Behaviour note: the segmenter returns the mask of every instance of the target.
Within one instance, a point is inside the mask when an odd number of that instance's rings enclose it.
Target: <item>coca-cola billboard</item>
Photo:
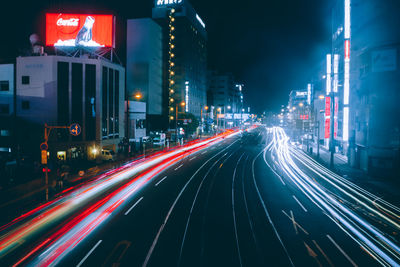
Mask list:
[[[114,47],[114,33],[113,29],[114,25],[114,19],[112,15],[99,15],[77,14],[64,14],[46,13],[46,46],[73,47],[81,46],[88,47]]]

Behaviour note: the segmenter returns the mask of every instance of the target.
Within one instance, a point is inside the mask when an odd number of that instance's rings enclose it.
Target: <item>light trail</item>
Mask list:
[[[43,249],[38,252],[39,256],[30,255],[17,263],[23,263],[33,257],[37,257],[31,262],[33,266],[44,266],[55,265],[101,224],[107,221],[113,213],[128,199],[134,196],[136,192],[145,186],[149,181],[160,173],[186,157],[187,153],[195,153],[220,142],[226,137],[231,137],[239,133],[238,131],[228,131],[215,137],[200,141],[195,141],[176,149],[162,152],[144,160],[140,160],[129,163],[115,170],[109,171],[90,182],[68,192],[63,196],[39,207],[19,217],[0,229],[4,232],[0,238],[0,260],[8,254],[23,245],[26,240],[31,240],[62,222],[66,222],[64,226],[59,229],[43,242],[37,246]],[[69,217],[81,209],[84,210],[68,221]],[[89,203],[99,199],[88,207]]]
[[[376,196],[325,168],[314,161],[304,153],[295,148],[289,143],[289,139],[282,128],[275,127],[267,132],[272,133],[272,141],[264,150],[264,160],[271,168],[266,159],[266,154],[269,150],[274,156],[273,164],[277,165],[294,184],[318,207],[328,214],[328,217],[332,219],[339,227],[377,260],[381,264],[385,266],[398,266],[400,262],[400,250],[398,242],[395,238],[391,236],[391,232],[384,232],[376,227],[369,218],[346,205],[350,201],[338,201],[347,198],[361,206],[394,229],[400,230],[399,217],[399,208],[381,199],[378,204]],[[314,176],[307,175],[304,170],[310,171]],[[302,166],[302,169],[294,161],[295,158]],[[335,193],[331,190],[330,186],[337,191]],[[323,180],[326,184],[325,186],[321,183]]]

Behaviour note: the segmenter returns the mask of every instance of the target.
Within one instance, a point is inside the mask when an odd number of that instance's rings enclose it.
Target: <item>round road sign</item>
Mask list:
[[[43,150],[48,150],[48,144],[44,142],[42,144],[41,142],[40,149]]]
[[[76,136],[80,135],[81,131],[81,126],[79,124],[75,123],[71,124],[71,125],[69,129],[71,135]]]

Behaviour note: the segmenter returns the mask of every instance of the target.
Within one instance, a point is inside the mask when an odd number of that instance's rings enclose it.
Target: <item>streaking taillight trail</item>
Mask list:
[[[236,135],[239,131],[230,131],[205,140],[195,141],[176,149],[159,153],[145,160],[135,161],[101,175],[92,181],[73,190],[69,190],[66,194],[19,217],[1,228],[3,234],[0,238],[0,260],[23,245],[26,241],[34,238],[42,233],[46,233],[53,228],[57,229],[57,226],[61,221],[64,225],[42,241],[32,251],[28,252],[16,262],[17,265],[33,259],[33,265],[46,265],[57,263],[70,251],[101,224],[105,222],[109,216],[123,204],[126,199],[130,198],[160,172],[168,168],[184,158],[189,153],[194,153],[221,141],[223,137]],[[73,219],[67,219],[76,212],[80,211]]]

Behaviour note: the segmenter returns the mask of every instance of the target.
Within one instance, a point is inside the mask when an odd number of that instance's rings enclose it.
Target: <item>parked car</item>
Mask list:
[[[104,161],[115,161],[116,157],[116,155],[114,151],[112,150],[102,150],[101,155],[101,159]]]
[[[161,139],[160,137],[157,137],[153,138],[153,145],[156,146],[165,146],[165,139]]]

